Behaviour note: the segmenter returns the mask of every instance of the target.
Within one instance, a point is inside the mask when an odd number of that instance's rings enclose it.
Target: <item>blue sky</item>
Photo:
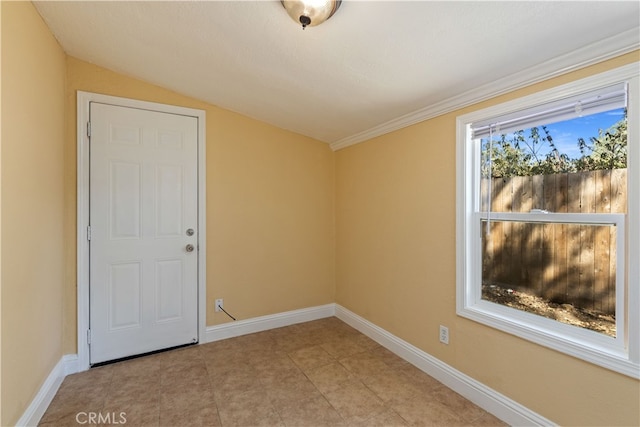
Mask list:
[[[581,136],[588,143],[590,137],[597,137],[599,129],[606,130],[624,117],[624,110],[623,108],[573,119],[548,125],[547,128],[553,139],[554,143],[560,152],[566,154],[571,158],[576,158],[580,157],[580,153],[577,142]],[[545,149],[544,153],[550,151]]]

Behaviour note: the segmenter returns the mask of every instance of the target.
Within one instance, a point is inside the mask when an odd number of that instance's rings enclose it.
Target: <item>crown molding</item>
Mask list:
[[[444,100],[355,134],[329,144],[332,150],[336,151],[412,125],[513,91],[546,80],[629,53],[640,48],[640,29],[634,28],[575,50],[565,55],[559,56],[517,73]]]

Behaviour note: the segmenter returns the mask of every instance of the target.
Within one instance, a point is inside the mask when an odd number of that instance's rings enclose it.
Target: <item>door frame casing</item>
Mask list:
[[[205,342],[206,316],[206,161],[205,153],[206,139],[206,112],[202,110],[112,96],[82,91],[77,91],[77,258],[77,339],[78,371],[84,371],[90,368],[88,336],[90,308],[89,293],[89,242],[87,236],[89,221],[89,197],[90,193],[89,178],[90,167],[89,148],[89,139],[86,128],[90,118],[90,102],[97,102],[118,106],[196,117],[198,129],[197,154],[198,206],[197,210],[198,222],[198,239],[197,243],[198,269],[197,275],[198,281],[198,338],[200,343]]]

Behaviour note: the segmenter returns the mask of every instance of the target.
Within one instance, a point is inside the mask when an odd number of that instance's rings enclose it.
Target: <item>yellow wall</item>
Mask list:
[[[63,268],[64,237],[62,228],[64,208],[63,204],[65,55],[32,5],[27,2],[2,2],[2,117],[2,152],[1,156],[2,206],[1,264],[2,300],[2,378],[0,399],[2,406],[1,426],[13,425],[23,413],[48,375],[62,356]]]
[[[2,373],[2,342],[1,338],[2,318],[2,267],[2,246],[0,241],[0,424],[2,421],[2,402],[1,395]],[[2,210],[2,169],[1,165],[2,141],[2,102],[0,101],[0,237],[2,234],[2,214],[1,216]],[[1,53],[2,37],[2,8],[0,5],[0,51]],[[0,57],[0,82],[2,81],[2,65],[1,54]],[[0,100],[2,99],[2,86],[0,83]]]
[[[225,298],[225,308],[240,319],[331,303],[335,297],[334,248],[334,154],[325,144],[66,56],[29,2],[2,2],[2,238],[2,396],[2,425],[12,425],[23,414],[44,381],[62,355],[76,353],[76,90],[80,90],[201,109],[207,112],[206,166],[207,170],[207,325],[229,322],[230,318],[213,311],[213,298]]]
[[[640,382],[456,316],[455,218],[456,214],[455,120],[458,115],[544,89],[639,59],[637,52],[606,63],[542,83],[478,105],[438,117],[336,152],[336,203],[337,267],[336,302],[492,388],[561,425],[640,425]],[[446,346],[438,342],[439,324],[449,326],[450,344]]]
[[[225,298],[225,308],[241,319],[334,302],[342,305],[476,379],[561,425],[639,425],[640,382],[463,319],[455,315],[455,117],[460,114],[537,91],[638,59],[638,52],[403,129],[334,153],[327,145],[64,55],[30,3],[2,2],[1,183],[1,307],[1,425],[11,425],[18,420],[61,355],[76,352],[76,90],[80,90],[201,109],[207,112],[207,325],[228,322],[224,314],[213,313],[213,298]],[[451,343],[446,347],[436,341],[439,323],[450,327]]]
[[[76,353],[76,244],[76,94],[78,90],[206,110],[207,284],[207,325],[213,325],[231,320],[222,313],[214,313],[214,298],[224,298],[225,308],[238,320],[331,303],[335,295],[333,197],[334,156],[327,144],[283,130],[217,107],[73,58],[67,57],[67,70],[65,161],[70,166],[65,169],[65,236],[66,242],[65,353]]]

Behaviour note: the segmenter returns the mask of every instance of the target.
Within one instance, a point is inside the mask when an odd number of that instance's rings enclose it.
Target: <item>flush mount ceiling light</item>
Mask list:
[[[308,26],[315,26],[320,24],[329,19],[337,11],[341,4],[342,0],[280,0],[283,6],[291,18],[302,25],[303,30]]]

